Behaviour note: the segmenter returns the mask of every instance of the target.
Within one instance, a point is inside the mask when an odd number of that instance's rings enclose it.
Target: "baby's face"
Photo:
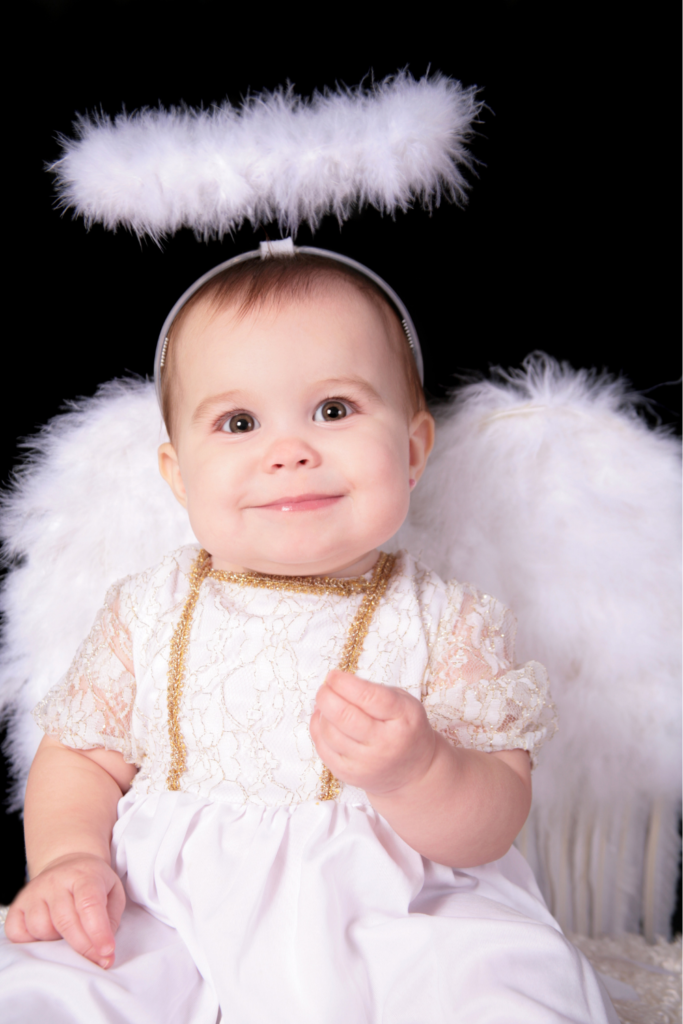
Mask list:
[[[263,308],[239,320],[231,308],[214,315],[201,305],[187,317],[176,339],[178,393],[176,397],[174,443],[160,448],[160,470],[186,509],[194,532],[201,545],[212,554],[214,568],[291,575],[364,573],[376,561],[376,549],[396,532],[406,516],[412,483],[422,472],[433,440],[433,424],[428,412],[411,416],[406,409],[405,388],[381,312],[356,289],[339,286],[276,308]]]

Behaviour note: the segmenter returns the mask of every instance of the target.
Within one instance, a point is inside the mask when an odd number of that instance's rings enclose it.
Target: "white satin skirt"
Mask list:
[[[14,944],[0,937],[0,1015],[5,1024],[217,1024],[463,1024],[618,1024],[617,1018],[588,961],[566,939],[546,908],[528,865],[514,847],[500,862],[458,872],[422,858],[405,844],[372,808],[335,802],[301,804],[291,807],[236,806],[169,792],[139,797],[131,792],[121,800],[112,845],[113,862],[126,887],[128,902],[117,936],[116,963],[107,972],[79,956],[63,941]]]

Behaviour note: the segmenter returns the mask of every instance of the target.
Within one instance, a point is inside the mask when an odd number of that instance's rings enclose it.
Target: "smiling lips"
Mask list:
[[[312,511],[328,507],[340,500],[342,495],[306,494],[292,497],[279,498],[274,502],[255,507],[260,509],[281,512],[293,512]]]

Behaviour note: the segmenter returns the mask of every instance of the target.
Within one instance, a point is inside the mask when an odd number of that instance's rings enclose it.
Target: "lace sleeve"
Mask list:
[[[88,636],[81,645],[66,675],[33,710],[33,717],[43,731],[67,746],[79,749],[102,748],[121,752],[127,762],[140,765],[143,752],[131,732],[131,722],[136,690],[130,632],[122,620],[122,581],[111,588]]]
[[[451,612],[442,623],[432,653],[430,677],[423,703],[433,726],[456,745],[488,752],[520,748],[529,751],[534,767],[541,744],[557,730],[555,708],[550,695],[546,669],[533,660],[518,668],[514,664],[515,619],[511,612],[497,600],[466,587],[456,586],[450,606]]]

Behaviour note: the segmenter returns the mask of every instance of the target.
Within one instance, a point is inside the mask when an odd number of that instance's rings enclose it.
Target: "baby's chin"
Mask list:
[[[273,575],[303,576],[344,574],[359,575],[370,570],[377,558],[377,551],[395,535],[403,520],[400,505],[397,500],[391,507],[370,508],[366,506],[356,515],[338,516],[324,510],[311,513],[285,513],[275,516],[259,516],[257,520],[249,517],[231,525],[232,529],[207,530],[206,535],[197,527],[213,525],[206,522],[194,524],[196,534],[202,545],[212,555],[214,568],[226,571],[253,571]]]

